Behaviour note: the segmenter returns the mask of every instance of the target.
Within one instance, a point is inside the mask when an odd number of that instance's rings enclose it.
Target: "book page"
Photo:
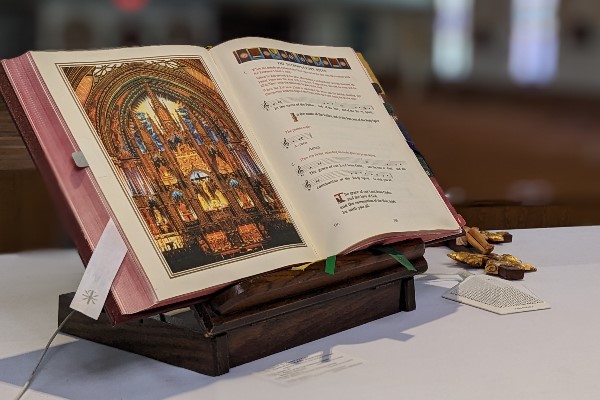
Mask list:
[[[303,222],[311,227],[310,236],[319,248],[321,257],[339,253],[368,238],[396,232],[439,231],[457,231],[459,226],[409,147],[396,124],[387,112],[364,67],[352,49],[346,48],[305,46],[258,38],[246,38],[224,43],[210,50],[217,65],[229,79],[229,87],[235,90],[237,111],[249,120],[258,142],[256,147],[269,162],[284,190],[301,214]]]
[[[205,49],[186,46],[160,46],[152,47],[70,52],[34,52],[32,57],[65,123],[64,132],[84,154],[101,196],[100,201],[105,200],[127,243],[153,287],[159,301],[209,288],[294,263],[315,259],[315,253],[307,244],[291,213],[246,135],[246,129],[231,109],[218,84],[211,58]]]

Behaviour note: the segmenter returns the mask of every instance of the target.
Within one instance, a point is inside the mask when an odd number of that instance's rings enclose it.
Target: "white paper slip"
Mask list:
[[[363,364],[362,360],[359,360],[353,357],[336,351],[328,350],[328,351],[316,353],[290,361],[278,364],[272,367],[258,373],[261,376],[278,383],[289,384],[317,376],[330,373],[339,372],[343,370]]]
[[[98,319],[108,295],[111,286],[127,251],[127,248],[117,228],[112,219],[109,219],[86,268],[84,274],[70,306],[74,310],[76,310],[94,319]]]

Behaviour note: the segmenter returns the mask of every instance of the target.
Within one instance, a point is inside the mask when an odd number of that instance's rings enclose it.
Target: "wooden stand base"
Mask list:
[[[416,270],[412,271],[400,265],[390,255],[375,255],[367,251],[337,258],[335,275],[323,273],[323,263],[316,263],[304,271],[282,270],[243,281],[207,300],[175,313],[163,314],[113,326],[103,313],[97,321],[78,313],[74,314],[62,328],[61,332],[128,351],[211,376],[217,376],[228,372],[230,368],[402,311],[410,311],[416,308],[413,276],[427,270],[422,241],[410,241],[396,247],[411,261]],[[73,292],[59,296],[59,324],[69,313]]]

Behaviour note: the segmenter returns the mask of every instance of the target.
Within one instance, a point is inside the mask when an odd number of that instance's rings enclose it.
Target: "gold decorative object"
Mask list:
[[[494,250],[494,246],[490,243],[503,243],[512,242],[512,235],[509,233],[504,231],[492,232],[479,230],[479,228],[475,227],[463,226],[465,234],[466,235],[456,238],[454,244],[457,246],[461,246],[472,247],[482,254],[489,254]]]
[[[468,265],[474,267],[479,267],[479,268],[483,267],[489,258],[485,255],[481,254],[466,252],[452,252],[447,255],[454,260]]]
[[[505,231],[498,231],[494,232],[486,231],[480,231],[481,235],[489,242],[494,243],[504,243],[508,241],[512,240],[512,235],[509,233]]]
[[[466,233],[466,238],[468,243],[475,248],[482,254],[490,254],[494,250],[494,246],[489,243],[486,239],[481,233],[477,227],[469,227],[465,226],[464,229]]]
[[[486,238],[479,230],[477,227],[472,227],[464,226],[465,236],[460,237],[456,239],[456,245],[463,246],[467,246],[469,245],[473,247],[478,251],[483,254],[488,254],[492,252],[495,247],[489,243]]]
[[[488,260],[488,262],[486,262],[484,269],[485,273],[495,275],[497,275],[499,270],[499,266],[497,262],[494,260]]]
[[[519,259],[512,255],[506,254],[499,255],[494,253],[486,254],[488,255],[482,254],[466,252],[452,252],[448,254],[451,259],[473,267],[484,268],[485,272],[489,274],[498,274],[498,271],[501,266],[514,267],[526,271],[537,271],[537,268],[532,265],[524,263]]]
[[[537,268],[532,265],[523,263],[521,260],[512,255],[508,254],[496,255],[498,254],[493,254],[495,260],[500,264],[518,268],[527,271],[537,271]]]

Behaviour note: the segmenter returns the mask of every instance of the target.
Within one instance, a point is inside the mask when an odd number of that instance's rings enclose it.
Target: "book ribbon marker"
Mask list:
[[[411,271],[417,271],[415,267],[412,264],[407,258],[407,257],[402,254],[394,248],[390,247],[379,246],[372,249],[389,255],[393,258],[399,263],[407,269]]]
[[[110,218],[105,228],[89,261],[70,307],[94,319],[98,319],[108,295],[112,283],[127,252],[127,248],[113,220]]]
[[[333,275],[335,272],[336,256],[334,255],[326,258],[325,267],[325,273],[330,274],[328,275]]]

